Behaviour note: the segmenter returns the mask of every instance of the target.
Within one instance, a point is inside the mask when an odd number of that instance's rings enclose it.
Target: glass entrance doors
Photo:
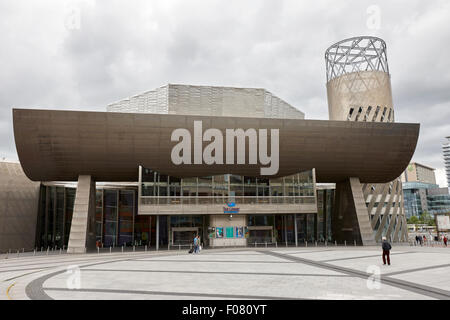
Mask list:
[[[271,226],[254,226],[252,227],[248,227],[249,233],[248,244],[261,243],[272,243],[273,241],[273,227]]]
[[[200,233],[200,228],[196,227],[173,227],[172,230],[172,245],[183,245],[183,246],[192,244],[193,242],[194,236],[195,236]]]

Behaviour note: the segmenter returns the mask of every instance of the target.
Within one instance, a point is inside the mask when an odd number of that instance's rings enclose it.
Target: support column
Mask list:
[[[72,219],[70,232],[67,253],[83,253],[88,250],[94,250],[96,237],[95,232],[95,201],[96,191],[95,182],[90,175],[79,175],[75,199]]]
[[[159,219],[160,221],[159,216],[158,214],[156,217],[156,240],[155,238],[156,242],[156,249],[158,252],[159,248]]]
[[[333,233],[336,240],[340,242],[346,241],[351,243],[355,240],[359,243],[365,245],[375,245],[375,238],[365,202],[361,184],[358,178],[349,178],[349,179],[336,184],[336,197],[334,210],[332,219],[333,223]]]

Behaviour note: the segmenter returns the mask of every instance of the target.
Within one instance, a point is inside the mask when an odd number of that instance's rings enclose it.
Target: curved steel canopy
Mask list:
[[[397,178],[407,166],[415,150],[419,133],[419,124],[308,120],[267,119],[257,118],[221,117],[123,113],[13,109],[14,132],[17,151],[22,166],[27,176],[33,181],[76,181],[80,174],[92,175],[96,181],[137,181],[139,165],[170,175],[182,177],[215,175],[226,173],[259,177],[261,165],[174,165],[171,161],[171,149],[178,142],[171,142],[171,134],[174,129],[185,128],[193,132],[193,122],[200,119],[203,123],[203,131],[209,128],[217,128],[225,134],[225,129],[249,128],[262,129],[279,129],[279,166],[278,177],[284,176],[315,168],[317,182],[338,182],[350,177],[358,177],[362,183],[385,183]]]

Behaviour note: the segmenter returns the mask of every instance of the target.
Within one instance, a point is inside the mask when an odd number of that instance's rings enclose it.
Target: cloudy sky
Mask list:
[[[305,112],[308,119],[328,119],[324,52],[332,44],[344,38],[361,35],[379,36],[387,42],[394,101],[397,122],[421,122],[421,132],[418,146],[413,160],[436,168],[438,183],[446,185],[441,148],[446,136],[450,136],[450,1],[327,1],[236,0],[92,1],[44,1],[0,0],[0,156],[9,159],[17,159],[12,128],[12,107],[105,111],[107,103],[170,83],[265,88]]]

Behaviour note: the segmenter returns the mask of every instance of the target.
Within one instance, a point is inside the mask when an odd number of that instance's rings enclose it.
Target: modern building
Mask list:
[[[445,167],[447,182],[448,187],[450,190],[450,136],[445,138],[448,140],[446,144],[445,142],[442,147],[443,149],[443,154]]]
[[[352,57],[359,57],[386,68],[385,45],[379,38],[364,37],[361,41],[350,39],[330,48],[327,53],[329,79],[328,90],[331,121],[305,120],[303,113],[264,89],[177,85],[169,85],[108,105],[108,112],[95,112],[13,109],[14,132],[17,151],[25,175],[32,181],[43,181],[40,186],[36,239],[36,247],[68,247],[69,252],[83,252],[96,246],[149,245],[158,248],[189,244],[194,233],[200,234],[206,246],[238,246],[259,243],[282,243],[288,245],[318,241],[334,241],[370,245],[387,235],[392,241],[407,241],[407,228],[400,197],[401,186],[396,179],[406,168],[415,150],[419,132],[419,124],[393,123],[393,108],[385,96],[390,93],[389,74],[385,71],[368,72],[355,68],[342,73]],[[364,50],[346,57],[343,65],[339,57],[345,46],[357,47],[367,42]],[[366,115],[366,121],[347,121],[336,115],[350,113],[349,102],[354,112]],[[371,83],[371,78],[384,84],[380,88],[373,84],[368,91],[361,87],[353,92],[362,83]],[[347,79],[352,79],[351,90],[343,90]],[[386,203],[388,207],[382,210],[378,203]],[[354,108],[356,102],[362,109]],[[366,94],[373,98],[363,99]]]
[[[407,170],[405,170],[401,177],[403,183],[406,182],[420,182],[432,184],[436,184],[435,169],[431,167],[421,164],[413,162],[408,165]]]
[[[433,215],[441,213],[450,213],[450,195],[447,188],[441,188],[436,184],[435,169],[412,161],[402,175],[405,212],[407,218],[414,216],[421,216],[425,211]]]

